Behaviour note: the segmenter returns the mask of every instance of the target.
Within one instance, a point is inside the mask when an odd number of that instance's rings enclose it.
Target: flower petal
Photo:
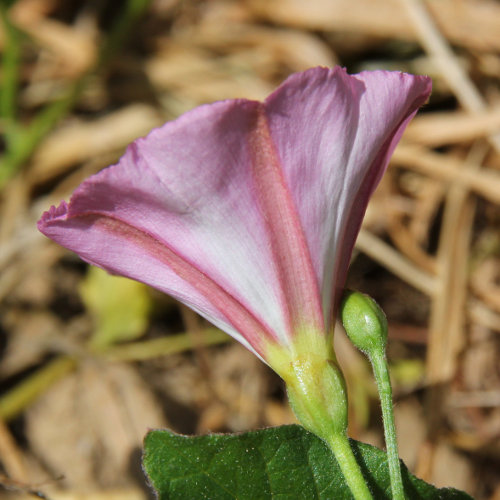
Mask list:
[[[241,100],[223,102],[201,107],[158,129],[131,145],[118,164],[104,170],[83,183],[75,192],[66,210],[60,209],[44,216],[39,225],[41,231],[64,246],[75,251],[86,260],[110,271],[142,281],[176,297],[191,306],[239,340],[243,337],[260,353],[260,342],[265,339],[287,343],[290,337],[288,311],[281,287],[267,227],[257,199],[251,163],[253,159],[248,145],[249,133],[254,126],[261,103]],[[179,275],[179,267],[173,263],[174,256],[185,265],[186,270]]]
[[[113,272],[145,282],[181,300],[264,358],[267,341],[290,345],[298,328],[304,324],[323,335],[329,328],[336,288],[343,284],[351,251],[370,195],[384,171],[389,157],[407,122],[431,90],[428,79],[395,73],[379,72],[349,76],[341,69],[316,68],[291,77],[263,103],[245,100],[225,101],[197,108],[134,142],[119,162],[85,181],[75,192],[68,204],[49,210],[38,223],[42,232],[91,263]]]
[[[318,282],[312,265],[310,252],[295,204],[283,174],[283,169],[270,134],[268,121],[262,105],[250,135],[249,142],[251,157],[251,168],[254,181],[256,197],[265,219],[274,260],[278,273],[279,285],[282,290],[292,333],[304,328],[311,332],[315,331],[323,335],[325,331]]]
[[[370,196],[386,168],[389,158],[407,123],[427,98],[431,89],[430,79],[401,73],[378,71],[349,76],[342,68],[315,68],[289,77],[265,102],[270,131],[306,236],[313,265],[321,291],[325,323],[329,325],[339,295],[335,291],[343,286],[351,253]]]

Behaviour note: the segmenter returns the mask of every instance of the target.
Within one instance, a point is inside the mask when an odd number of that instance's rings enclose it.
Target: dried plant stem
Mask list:
[[[368,231],[361,229],[355,246],[361,251],[385,267],[399,277],[427,295],[432,296],[435,289],[435,279],[429,274],[423,271],[402,255],[392,247]]]
[[[427,375],[429,384],[439,384],[450,380],[454,373],[457,356],[464,343],[464,331],[468,248],[474,212],[474,202],[469,196],[469,188],[462,183],[456,181],[448,193],[444,214],[437,259],[438,269],[437,277],[439,286],[436,293],[431,316],[429,345],[427,363]],[[456,58],[453,51],[420,0],[402,0],[413,22],[421,44],[429,54],[434,58],[443,77],[463,107],[473,113],[484,111],[487,107],[485,101]],[[476,143],[470,152],[464,173],[468,169],[478,170],[487,150],[484,144]],[[489,135],[489,143],[500,152],[500,135]]]
[[[432,444],[441,427],[442,411],[442,390],[453,377],[456,371],[458,357],[464,347],[466,340],[465,330],[469,249],[476,203],[466,188],[459,184],[454,184],[447,195],[437,256],[439,285],[431,312],[426,365],[426,378],[431,387],[427,395],[426,405],[429,411],[429,445],[425,459],[420,459],[420,470],[425,462],[427,472],[434,462],[434,448]],[[486,144],[476,143],[468,158],[470,166],[479,165],[486,152]]]
[[[464,108],[474,113],[487,110],[487,105],[482,96],[470,79],[466,72],[457,60],[452,49],[447,41],[436,26],[432,18],[421,0],[401,0],[405,7],[413,22],[421,44],[425,49],[433,58],[437,66],[441,71],[441,75]],[[500,134],[489,135],[490,144],[494,147],[497,152],[500,152]]]
[[[497,171],[490,169],[480,169],[478,165],[474,165],[474,168],[470,168],[471,164],[471,160],[467,160],[467,169],[465,162],[441,153],[434,152],[424,147],[407,144],[401,144],[396,149],[391,161],[397,165],[407,167],[428,177],[442,181],[447,184],[452,184],[459,185],[496,204],[500,193],[500,176]]]
[[[26,481],[28,476],[22,451],[17,444],[8,427],[2,419],[0,419],[0,458],[2,465],[5,469],[5,471],[9,477],[19,481]]]
[[[437,384],[449,381],[455,372],[457,358],[465,343],[465,334],[464,330],[467,293],[467,286],[469,247],[475,208],[475,200],[469,196],[469,191],[463,186],[454,184],[447,195],[438,251],[438,269],[439,289],[434,301],[431,315],[427,365],[427,377],[430,384]],[[488,147],[484,144],[476,143],[469,155],[468,160],[469,168],[476,168],[483,159]]]

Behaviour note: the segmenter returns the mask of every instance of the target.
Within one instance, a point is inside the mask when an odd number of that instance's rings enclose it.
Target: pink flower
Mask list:
[[[385,71],[365,72],[351,76],[339,67],[332,69],[316,68],[291,76],[262,103],[243,99],[219,102],[194,109],[131,144],[119,162],[85,181],[66,203],[43,214],[38,227],[45,235],[80,255],[86,261],[115,273],[147,283],[188,305],[271,364],[269,349],[291,350],[301,332],[311,343],[330,341],[330,331],[352,250],[370,196],[383,175],[391,154],[410,119],[429,96],[431,85],[429,78]]]

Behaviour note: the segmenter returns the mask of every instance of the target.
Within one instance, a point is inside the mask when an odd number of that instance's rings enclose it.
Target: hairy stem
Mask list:
[[[392,494],[393,500],[404,500],[404,490],[402,480],[397,441],[392,400],[392,390],[387,362],[383,353],[379,353],[373,352],[370,357],[370,361],[372,365],[379,393],[381,404],[388,461]]]
[[[346,435],[334,435],[327,441],[332,450],[344,477],[353,495],[356,500],[372,500],[372,496],[353,453],[348,439]]]

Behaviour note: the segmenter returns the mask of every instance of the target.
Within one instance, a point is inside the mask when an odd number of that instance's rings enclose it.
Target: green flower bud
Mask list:
[[[388,332],[386,316],[382,310],[372,298],[359,292],[346,290],[343,296],[340,308],[340,317],[345,330],[352,343],[359,349],[369,356],[373,353],[378,352],[385,352]]]

